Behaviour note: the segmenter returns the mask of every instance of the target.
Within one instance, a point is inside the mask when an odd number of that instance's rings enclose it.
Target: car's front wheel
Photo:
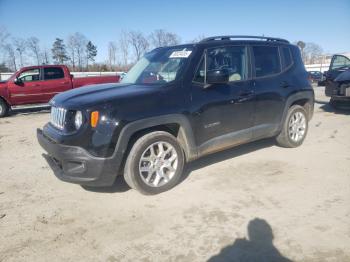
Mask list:
[[[0,98],[0,118],[3,117],[5,117],[8,113],[9,108],[5,101],[4,100]]]
[[[308,128],[308,119],[307,114],[305,110],[302,106],[298,105],[292,105],[289,109],[284,123],[280,134],[276,138],[278,145],[289,148],[297,147],[302,144],[307,134]]]
[[[130,151],[127,158],[124,170],[124,176],[125,180],[130,187],[135,189],[144,194],[157,194],[170,189],[177,184],[182,174],[185,160],[183,151],[181,147],[174,136],[166,132],[160,131],[156,131],[147,134],[141,137],[135,142]]]

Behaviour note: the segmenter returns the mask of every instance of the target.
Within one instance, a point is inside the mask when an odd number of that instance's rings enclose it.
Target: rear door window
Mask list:
[[[48,68],[44,68],[44,80],[48,80],[64,78],[64,73],[62,68],[58,67],[52,67]]]
[[[253,52],[255,63],[255,76],[258,77],[263,77],[276,74],[281,72],[280,58],[279,56],[278,47],[270,46],[254,46],[253,48]]]

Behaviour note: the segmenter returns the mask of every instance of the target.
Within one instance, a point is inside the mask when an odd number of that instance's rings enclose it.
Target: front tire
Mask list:
[[[302,106],[298,105],[294,105],[289,108],[288,112],[286,117],[280,134],[276,138],[277,144],[283,147],[292,148],[300,146],[303,142],[307,134],[308,128],[308,119],[307,114],[305,110]]]
[[[7,116],[9,109],[8,105],[6,103],[3,99],[0,98],[0,118]]]
[[[160,131],[156,131],[147,134],[141,137],[135,142],[130,151],[127,158],[124,170],[124,177],[127,184],[132,188],[137,190],[143,194],[157,194],[168,190],[174,187],[179,181],[182,174],[185,160],[183,151],[181,147],[174,136],[166,132]]]

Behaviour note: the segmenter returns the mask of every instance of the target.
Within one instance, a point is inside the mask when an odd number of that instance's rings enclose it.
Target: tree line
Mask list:
[[[96,45],[84,35],[80,31],[70,35],[65,39],[57,37],[50,48],[42,47],[38,38],[34,36],[27,39],[16,37],[12,37],[5,29],[0,27],[0,72],[9,71],[15,71],[24,66],[32,65],[53,64],[64,64],[69,66],[72,71],[126,71],[147,52],[152,49],[157,47],[175,45],[181,43],[181,39],[177,34],[161,29],[154,30],[151,34],[147,35],[139,31],[122,31],[116,41],[111,41],[107,44],[108,52],[107,57],[104,62],[97,63],[95,60],[97,55],[98,49]]]
[[[70,35],[65,39],[57,37],[50,48],[41,46],[39,39],[35,36],[25,39],[18,37],[13,37],[8,33],[4,27],[0,27],[0,72],[15,71],[24,66],[32,65],[51,64],[67,64],[72,71],[126,71],[147,52],[154,48],[179,44],[181,43],[181,38],[176,34],[162,29],[158,29],[147,35],[140,31],[121,31],[116,41],[110,41],[107,45],[108,52],[105,61],[97,63],[95,60],[98,52],[97,46],[83,34],[79,32]],[[318,44],[312,43],[306,43],[302,41],[293,42],[300,48],[302,57],[305,64],[316,63],[321,63],[323,50]],[[191,42],[197,42],[206,37],[202,34],[193,39]]]

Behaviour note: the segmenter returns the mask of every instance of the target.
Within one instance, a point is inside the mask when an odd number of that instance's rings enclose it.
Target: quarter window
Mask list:
[[[206,66],[207,64],[207,71],[226,69],[229,71],[229,82],[244,80],[248,78],[247,61],[247,48],[240,46],[231,46],[229,47],[224,47],[209,49],[207,51]],[[204,63],[204,59],[202,59],[195,75],[194,81],[202,83],[204,82],[205,68]]]
[[[283,67],[283,69],[286,69],[287,68],[293,63],[291,54],[290,50],[291,49],[287,47],[283,47],[281,48],[282,52],[283,62],[282,61]]]
[[[28,69],[30,70],[23,71],[18,77],[22,82],[26,82],[39,81],[40,77],[40,70],[38,69]]]
[[[265,46],[255,46],[254,48],[253,46],[253,51],[255,62],[255,73],[256,77],[262,77],[272,75],[280,72],[281,70],[279,55],[277,47]]]
[[[57,79],[64,78],[64,73],[62,69],[63,68],[55,67],[52,67],[48,68],[44,68],[44,79],[47,80]]]

